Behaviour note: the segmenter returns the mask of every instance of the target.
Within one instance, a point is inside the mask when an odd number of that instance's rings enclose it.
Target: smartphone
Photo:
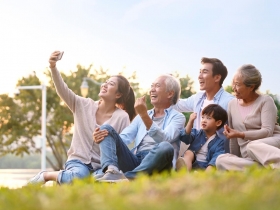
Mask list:
[[[57,60],[61,60],[64,53],[64,51],[60,51],[60,54],[58,55]]]

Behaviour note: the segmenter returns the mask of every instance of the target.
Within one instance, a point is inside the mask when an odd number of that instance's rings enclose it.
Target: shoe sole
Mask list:
[[[97,175],[97,177],[93,176],[93,177],[96,181],[104,176],[105,175],[101,175],[101,176],[98,177]]]
[[[127,179],[120,179],[118,180],[96,180],[97,182],[101,182],[114,183],[125,182],[129,182],[129,180]]]

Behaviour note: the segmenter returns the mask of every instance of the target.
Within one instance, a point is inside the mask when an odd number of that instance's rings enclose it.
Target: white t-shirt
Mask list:
[[[154,139],[147,134],[146,134],[141,142],[138,146],[137,151],[150,150],[157,144],[158,144]],[[162,127],[164,119],[164,116],[160,117],[152,117],[152,120],[160,127]]]
[[[206,159],[208,151],[208,146],[209,142],[215,138],[216,134],[215,134],[210,137],[209,138],[197,153],[196,156],[196,160],[202,162],[207,162]]]

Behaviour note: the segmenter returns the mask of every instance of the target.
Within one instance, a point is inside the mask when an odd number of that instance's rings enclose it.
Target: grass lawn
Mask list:
[[[102,183],[96,183],[93,178],[89,178],[82,180],[77,180],[71,185],[66,185],[49,187],[33,186],[28,186],[18,189],[0,188],[0,209],[11,210],[19,210],[46,209],[46,210],[59,209],[79,210],[86,209],[131,209],[135,210],[140,209],[209,209],[213,210],[224,209],[228,210],[233,209],[251,209],[255,210],[262,209],[280,209],[280,171],[276,170],[251,168],[244,172],[221,172],[215,171],[208,173],[202,171],[198,171],[190,173],[183,171],[176,173],[155,175],[151,177],[141,176],[134,181],[123,183],[114,184]]]

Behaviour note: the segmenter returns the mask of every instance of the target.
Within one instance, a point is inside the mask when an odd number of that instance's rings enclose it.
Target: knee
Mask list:
[[[255,141],[250,141],[252,142],[248,143],[247,148],[246,146],[247,154],[251,157],[254,153],[256,153],[254,152],[260,148],[262,143]]]
[[[226,155],[224,154],[222,154],[218,156],[216,160],[216,168],[219,170],[224,170],[224,163],[226,159]]]
[[[101,126],[100,125],[100,130],[106,130],[108,131],[108,135],[104,137],[104,139],[98,144],[100,145],[104,144],[104,143],[109,141],[109,142],[113,140],[115,140],[115,138],[116,134],[117,134],[115,130],[111,125],[105,124]]]
[[[159,145],[159,152],[163,154],[172,154],[173,156],[174,152],[174,149],[172,145],[168,142],[161,142]]]
[[[115,129],[110,125],[108,124],[104,124],[100,126],[100,130],[108,130],[106,131],[110,132]]]
[[[90,175],[90,172],[86,170],[80,170],[82,171],[75,170],[71,171],[73,170],[62,170],[64,171],[60,171],[59,175],[58,173],[57,182],[58,184],[71,183],[72,183],[74,179],[82,179]]]

